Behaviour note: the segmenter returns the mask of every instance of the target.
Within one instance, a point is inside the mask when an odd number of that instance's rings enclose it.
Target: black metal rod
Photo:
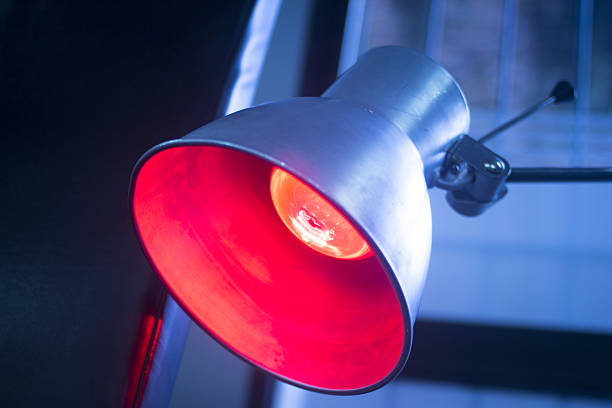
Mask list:
[[[492,138],[503,132],[514,125],[523,120],[547,106],[554,103],[557,99],[553,96],[549,96],[549,97],[539,102],[527,109],[520,113],[520,114],[492,130],[477,140],[481,143],[483,143]]]
[[[511,127],[545,107],[554,103],[556,104],[571,101],[575,99],[575,91],[572,85],[567,81],[560,81],[555,86],[548,97],[542,100],[519,114],[505,123],[492,130],[477,140],[481,143],[483,143]]]
[[[602,168],[544,168],[536,167],[534,168],[513,168],[506,182],[612,182],[612,167]]]

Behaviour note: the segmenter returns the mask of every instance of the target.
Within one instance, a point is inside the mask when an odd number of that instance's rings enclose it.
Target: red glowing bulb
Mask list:
[[[336,208],[320,195],[304,183],[284,170],[274,167],[271,173],[270,190],[273,203],[277,213],[287,228],[303,243],[321,254],[340,259],[360,259],[370,256],[372,252],[368,244],[353,226]]]

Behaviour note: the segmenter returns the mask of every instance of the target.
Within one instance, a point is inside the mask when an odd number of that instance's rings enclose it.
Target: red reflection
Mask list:
[[[331,204],[315,191],[292,175],[279,168],[275,167],[272,171],[270,182],[270,192],[276,211],[287,228],[302,242],[320,253],[339,259],[358,259],[366,257],[372,254],[369,246],[356,229]]]
[[[158,272],[175,298],[192,318],[235,352],[278,375],[306,385],[333,390],[355,390],[373,385],[387,377],[399,360],[404,342],[404,324],[399,300],[382,264],[373,255],[350,261],[322,255],[294,237],[280,219],[270,197],[270,178],[273,168],[268,162],[247,154],[224,148],[207,146],[181,146],[160,151],[146,161],[137,175],[133,197],[133,213],[141,239]]]
[[[152,315],[146,315],[139,332],[138,343],[133,356],[132,361],[128,386],[124,406],[124,408],[133,407],[139,407],[150,371],[153,356],[155,352],[162,323],[161,319],[157,319]]]

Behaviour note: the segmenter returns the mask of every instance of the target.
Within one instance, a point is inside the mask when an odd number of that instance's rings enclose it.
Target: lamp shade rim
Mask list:
[[[130,179],[129,194],[130,219],[140,246],[146,258],[167,291],[188,316],[203,330],[225,349],[256,368],[264,370],[275,378],[289,384],[311,391],[333,395],[355,395],[367,393],[375,390],[390,382],[401,372],[407,361],[412,345],[412,330],[413,312],[399,282],[397,277],[388,261],[371,235],[338,201],[328,195],[307,177],[302,175],[288,164],[260,151],[231,142],[211,139],[201,139],[187,138],[167,141],[155,146],[142,155],[133,168]],[[137,179],[141,169],[147,161],[160,152],[177,147],[197,147],[208,146],[228,149],[247,154],[263,160],[296,176],[301,180],[320,194],[334,206],[358,231],[369,245],[385,273],[392,287],[400,307],[403,321],[404,337],[401,351],[393,368],[381,379],[374,383],[360,388],[346,389],[334,389],[315,386],[291,379],[264,367],[252,360],[246,355],[237,350],[208,328],[182,300],[158,270],[146,246],[138,226],[134,209],[134,196]]]

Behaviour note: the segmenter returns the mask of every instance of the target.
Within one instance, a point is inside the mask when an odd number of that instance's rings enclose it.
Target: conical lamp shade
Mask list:
[[[416,143],[399,126],[374,107],[335,98],[296,98],[241,111],[213,122],[180,139],[153,148],[140,159],[132,175],[131,202],[134,223],[144,251],[172,295],[196,323],[232,352],[283,380],[313,390],[340,394],[367,392],[389,381],[401,370],[409,354],[413,325],[427,271],[431,238],[431,218],[424,161]]]

